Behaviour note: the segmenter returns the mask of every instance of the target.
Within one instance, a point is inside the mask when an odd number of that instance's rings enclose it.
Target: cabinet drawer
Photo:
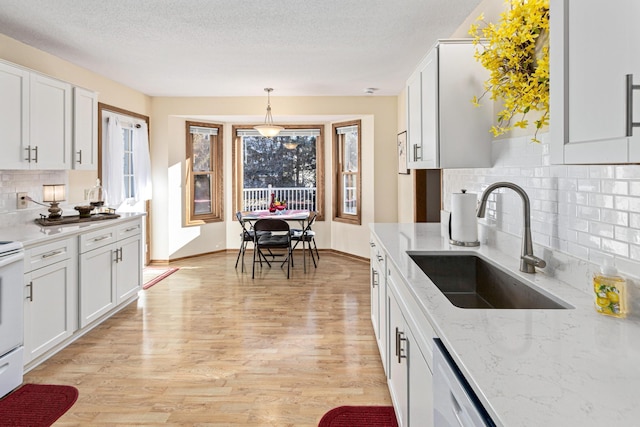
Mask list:
[[[111,227],[109,228],[105,228],[91,232],[86,233],[79,236],[79,252],[82,253],[113,243],[117,240],[117,231],[116,227]]]
[[[19,347],[0,358],[0,397],[5,395],[23,383],[23,347]]]
[[[138,221],[133,221],[122,225],[118,227],[117,236],[117,240],[121,240],[141,233],[141,223],[138,219]]]
[[[25,256],[24,260],[25,264],[25,272],[29,272],[70,258],[73,252],[73,244],[72,239],[66,239],[30,248],[25,251]]]

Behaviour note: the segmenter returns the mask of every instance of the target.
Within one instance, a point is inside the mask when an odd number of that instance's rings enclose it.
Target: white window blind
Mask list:
[[[336,128],[336,133],[339,134],[357,133],[358,129],[358,126],[354,125],[352,126],[348,126]]]
[[[217,136],[218,134],[218,128],[201,127],[195,126],[190,126],[190,133],[194,134],[195,133],[200,134]]]
[[[285,129],[278,134],[277,137],[294,137],[299,136],[316,137],[320,136],[320,129]],[[262,136],[257,130],[253,129],[237,129],[237,136],[251,136],[258,137]]]

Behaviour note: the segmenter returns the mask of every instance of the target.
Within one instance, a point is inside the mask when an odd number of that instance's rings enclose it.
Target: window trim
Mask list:
[[[361,213],[362,197],[362,157],[361,153],[362,147],[361,128],[361,120],[354,120],[345,122],[335,123],[332,124],[333,173],[333,213],[332,217],[334,221],[350,224],[361,225],[362,217]],[[356,126],[358,133],[357,143],[358,169],[354,175],[356,176],[356,193],[357,197],[356,204],[356,215],[342,213],[343,197],[343,183],[342,160],[341,155],[344,138],[337,134],[337,128],[349,127],[347,126]]]
[[[191,226],[224,221],[224,178],[223,167],[224,163],[223,158],[223,124],[185,121],[185,146],[186,150],[185,163],[185,183],[184,196],[185,226]],[[209,172],[213,179],[211,187],[211,192],[212,212],[207,214],[195,214],[193,205],[195,197],[195,187],[194,183],[195,175],[192,170],[192,159],[193,153],[190,126],[210,128],[215,128],[219,130],[211,150],[211,166],[213,170]]]
[[[316,210],[317,214],[316,221],[324,221],[325,199],[324,141],[325,124],[311,124],[281,125],[287,130],[298,129],[319,129],[319,135],[316,139]],[[232,176],[232,204],[233,210],[231,219],[235,221],[235,213],[242,204],[243,173],[241,137],[237,136],[237,131],[244,129],[252,129],[257,125],[245,124],[232,126],[232,136],[233,140],[232,151],[232,163],[233,167]]]

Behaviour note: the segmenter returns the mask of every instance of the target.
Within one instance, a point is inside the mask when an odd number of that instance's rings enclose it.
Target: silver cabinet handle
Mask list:
[[[119,250],[119,261],[122,262],[123,260],[123,251],[122,246]]]
[[[406,356],[404,348],[402,347],[402,343],[407,341],[407,338],[404,337],[404,332],[399,331],[399,330],[396,326],[396,353],[399,365],[401,362],[402,364],[402,359],[406,358],[408,356]]]
[[[37,163],[38,163],[38,146],[34,146],[36,147],[32,149],[35,153],[34,162]]]
[[[138,229],[140,227],[135,226],[135,227],[128,228],[124,230],[125,234],[127,232],[133,231]]]
[[[379,285],[379,274],[377,270],[374,269],[376,268],[372,268],[372,287],[375,287]]]
[[[64,253],[64,250],[56,250],[58,251],[54,251],[41,255],[41,259],[42,257],[43,259],[58,255]]]
[[[375,247],[376,246],[374,242],[372,240],[370,243],[370,247]]]
[[[108,238],[111,236],[109,235],[104,235],[93,239],[93,242],[97,242]]]
[[[26,154],[27,157],[24,160],[30,163],[31,161],[31,146],[29,145],[25,148]]]
[[[80,164],[82,164],[82,149],[81,149],[77,151],[78,158],[77,163]]]
[[[33,282],[30,282],[26,285],[29,290],[29,294],[27,298],[31,303],[33,300]]]
[[[640,85],[633,85],[633,74],[626,74],[626,101],[627,105],[626,112],[626,136],[630,137],[633,136],[633,127],[640,127],[640,122],[633,122],[633,92],[640,89]]]
[[[420,146],[417,144],[413,144],[413,157],[414,161],[422,160],[422,146]],[[418,156],[418,150],[420,150],[420,156]]]
[[[382,255],[376,254],[376,257],[379,262],[382,262],[384,259],[384,257],[380,256]]]

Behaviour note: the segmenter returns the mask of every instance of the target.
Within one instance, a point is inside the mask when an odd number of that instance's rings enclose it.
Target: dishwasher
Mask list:
[[[434,339],[435,344],[433,356],[434,364],[433,382],[434,398],[434,427],[495,427],[495,425],[444,346],[440,339]]]

